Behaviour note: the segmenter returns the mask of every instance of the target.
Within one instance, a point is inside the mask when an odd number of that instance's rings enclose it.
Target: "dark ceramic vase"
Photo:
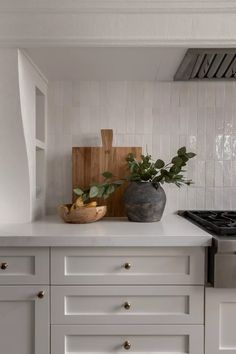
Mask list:
[[[127,188],[124,193],[124,199],[125,211],[127,216],[130,221],[141,222],[151,222],[160,221],[165,207],[166,201],[166,195],[164,189],[159,185],[161,184],[154,185],[150,182],[131,182]]]

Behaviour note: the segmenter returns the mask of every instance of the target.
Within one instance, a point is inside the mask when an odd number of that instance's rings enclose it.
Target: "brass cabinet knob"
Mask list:
[[[126,310],[129,310],[131,308],[131,304],[129,302],[125,302],[123,306]]]
[[[128,270],[131,268],[131,263],[125,263],[124,266],[125,269]]]
[[[1,263],[0,267],[2,270],[6,270],[8,268],[8,264],[6,262],[2,262],[4,263]]]
[[[37,296],[39,299],[43,299],[45,295],[45,291],[39,291],[39,294],[38,292]]]
[[[123,345],[124,349],[127,350],[131,349],[131,343],[129,341],[125,341]]]

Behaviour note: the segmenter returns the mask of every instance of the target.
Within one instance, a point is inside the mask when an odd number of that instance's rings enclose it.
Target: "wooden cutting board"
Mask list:
[[[142,147],[112,147],[113,135],[113,131],[110,129],[105,129],[101,130],[102,142],[102,147],[72,147],[72,167],[73,189],[77,187],[84,188],[89,186],[93,182],[103,182],[102,172],[109,171],[119,179],[128,175],[127,164],[125,159],[128,153],[132,152],[139,159],[142,152]],[[122,198],[124,190],[127,184],[125,184],[116,190],[108,199],[99,201],[100,205],[107,205],[108,209],[106,216],[113,217],[125,216]],[[77,197],[73,194],[73,201]]]

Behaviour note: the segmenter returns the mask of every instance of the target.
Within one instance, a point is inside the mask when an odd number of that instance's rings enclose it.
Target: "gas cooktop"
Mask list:
[[[236,211],[232,211],[202,210],[189,210],[185,211],[180,211],[178,214],[201,226],[206,230],[213,233],[218,236],[236,236]]]

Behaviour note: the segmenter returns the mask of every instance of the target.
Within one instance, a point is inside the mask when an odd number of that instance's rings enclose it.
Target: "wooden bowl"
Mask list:
[[[58,207],[58,212],[62,219],[67,223],[76,223],[80,224],[85,223],[91,223],[100,220],[105,215],[107,211],[107,207],[105,206],[91,207],[81,207],[76,209],[70,210],[72,204],[63,204]]]

